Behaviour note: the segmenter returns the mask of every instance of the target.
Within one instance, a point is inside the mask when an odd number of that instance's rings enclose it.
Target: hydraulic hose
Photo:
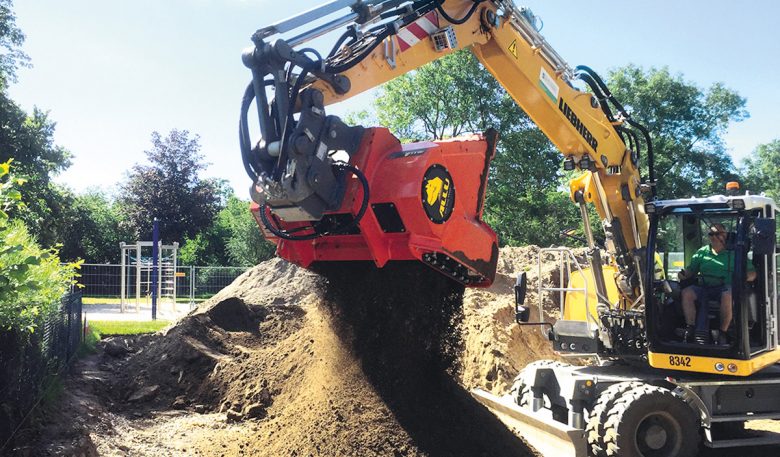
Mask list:
[[[635,151],[637,158],[637,163],[640,158],[640,152],[641,144],[636,134],[633,130],[626,128],[622,126],[615,126],[615,128],[624,140],[624,144],[627,138],[628,142],[628,149],[626,150],[621,158],[621,164],[625,161],[626,155],[628,152],[628,150]]]
[[[632,126],[640,130],[644,136],[647,148],[648,176],[651,189],[651,194],[654,201],[657,197],[657,193],[655,184],[654,159],[652,141],[648,130],[642,125],[629,118],[625,120]]]
[[[252,155],[252,151],[251,140],[249,135],[248,120],[248,111],[255,97],[254,84],[250,82],[245,91],[242,99],[241,106],[239,124],[239,142],[242,160],[246,172],[254,184],[261,170],[260,164],[254,161]],[[273,81],[268,80],[264,82],[264,87],[271,85]]]
[[[437,0],[437,4],[436,8],[439,14],[446,20],[451,23],[455,25],[460,25],[468,21],[473,14],[476,10],[479,4],[485,0],[474,0],[473,4],[467,13],[463,17],[459,19],[455,19],[448,15],[445,10],[441,6],[441,2]]]
[[[258,174],[250,160],[251,153],[250,140],[248,136],[248,129],[246,112],[251,104],[251,98],[254,98],[254,94],[253,85],[250,83],[244,95],[242,101],[239,124],[239,142],[242,161],[245,171],[253,183],[256,183]],[[249,101],[247,99],[248,93],[251,93]]]
[[[281,177],[282,172],[286,166],[288,155],[287,148],[288,150],[288,129],[294,125],[294,117],[295,105],[304,80],[310,69],[319,65],[318,61],[312,61],[312,63],[303,67],[290,93],[287,115],[281,130],[282,134],[280,140],[280,153],[275,167],[273,173],[273,180],[278,181]]]
[[[343,163],[334,164],[334,167],[340,170],[349,170],[357,177],[361,184],[363,191],[363,199],[360,207],[356,215],[350,223],[332,232],[313,233],[304,235],[293,235],[291,231],[279,229],[270,221],[267,215],[267,204],[262,205],[259,211],[261,220],[264,226],[273,234],[281,239],[293,241],[302,241],[315,239],[324,236],[348,232],[357,226],[364,216],[366,212],[370,198],[370,193],[368,180],[362,172],[357,168],[349,164]]]
[[[312,48],[308,47],[310,48],[304,48],[299,50],[298,52],[303,53],[310,53],[315,55],[319,61],[323,60],[321,55],[316,49]]]
[[[635,138],[633,132],[621,126],[615,126],[615,128],[618,132],[624,139],[624,141],[627,140],[628,145],[628,149],[633,150],[637,150],[638,144],[634,142]]]
[[[587,73],[583,72],[576,72],[575,75],[577,78],[585,82],[593,91],[600,103],[600,107],[607,117],[610,122],[614,122],[615,118],[607,103],[607,97],[600,88],[592,77],[592,76]]]
[[[330,58],[337,54],[338,51],[341,47],[346,41],[347,39],[352,38],[353,42],[357,40],[356,33],[354,29],[350,28],[345,33],[341,35],[332,48],[330,52],[327,57]]]
[[[651,137],[648,130],[642,125],[632,119],[623,106],[612,94],[604,82],[594,70],[581,64],[574,69],[578,72],[583,72],[589,75],[602,90],[608,99],[625,119],[628,124],[640,130],[645,140],[647,150],[648,172],[648,177],[651,189],[652,198],[656,200],[657,194],[655,186],[654,155]]]
[[[372,38],[375,40],[365,48],[359,55],[352,58],[346,63],[339,65],[328,65],[324,68],[326,72],[335,74],[347,71],[359,63],[369,55],[383,40],[392,35],[392,29],[386,27],[377,35],[372,35],[363,39],[368,39]]]
[[[609,100],[616,108],[620,114],[627,118],[630,118],[630,114],[626,112],[625,108],[622,105],[612,94],[608,87],[597,73],[589,67],[582,65],[580,65],[575,68],[576,71],[582,71],[586,73],[591,76],[602,90]]]
[[[362,41],[373,39],[358,55],[351,58],[348,62],[338,65],[327,65],[325,71],[329,73],[342,73],[350,69],[359,63],[369,55],[378,46],[388,37],[396,34],[395,22],[380,25],[370,31],[377,34],[367,35]],[[420,2],[413,3],[414,12],[404,17],[397,28],[402,28],[425,14],[437,8],[445,19],[456,24],[464,22],[469,19],[476,9],[476,6],[484,0],[476,0],[474,4],[465,17],[459,20],[455,20],[447,15],[440,7],[440,0],[428,0]]]

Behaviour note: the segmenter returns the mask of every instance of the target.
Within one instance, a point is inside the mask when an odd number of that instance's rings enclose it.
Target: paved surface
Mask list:
[[[125,313],[121,313],[120,304],[84,304],[82,310],[87,321],[151,321],[151,304],[142,303],[137,311],[134,302],[126,305]],[[187,303],[177,303],[174,312],[172,304],[169,302],[158,305],[157,319],[173,321],[185,316],[194,307]]]

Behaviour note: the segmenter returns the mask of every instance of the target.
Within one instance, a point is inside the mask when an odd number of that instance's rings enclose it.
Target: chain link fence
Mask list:
[[[79,271],[80,277],[76,279],[81,286],[81,291],[84,297],[106,298],[119,300],[121,294],[121,266],[113,264],[82,264]],[[128,268],[128,274],[131,275],[131,280],[127,282],[130,288],[136,285],[135,276],[136,273],[134,268]],[[128,290],[128,296],[135,296],[135,289],[133,288],[131,294]]]
[[[44,318],[43,323],[32,333],[13,331],[0,331],[0,455],[17,428],[42,397],[46,388],[57,375],[62,372],[77,351],[82,340],[82,295],[80,291],[67,294],[62,298],[60,308]]]
[[[174,276],[176,302],[193,304],[206,300],[231,283],[248,269],[248,267],[215,267],[193,266],[177,266]],[[119,303],[121,296],[121,284],[122,272],[121,265],[115,264],[82,264],[80,271],[81,277],[77,279],[86,303]],[[125,271],[126,279],[125,283],[127,299],[132,303],[137,294],[136,270],[134,266],[128,266]],[[148,287],[143,286],[149,281],[143,280],[138,296],[145,298],[149,296]],[[169,292],[163,291],[162,297],[173,295]]]
[[[190,303],[196,303],[208,299],[224,288],[229,285],[239,276],[245,272],[248,268],[244,267],[198,267],[194,266],[190,267],[185,266],[177,268],[177,297],[189,297]]]

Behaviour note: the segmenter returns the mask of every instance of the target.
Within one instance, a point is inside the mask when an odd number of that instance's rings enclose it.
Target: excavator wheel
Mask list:
[[[510,393],[515,400],[516,404],[522,407],[530,406],[531,392],[530,387],[525,384],[524,379],[525,372],[530,369],[535,368],[549,367],[550,368],[562,368],[570,366],[570,364],[553,360],[546,359],[542,360],[537,360],[526,365],[515,378],[512,386],[510,390]]]
[[[515,399],[516,404],[523,408],[530,408],[531,391],[530,387],[524,382],[520,374],[515,380],[510,391],[511,396]]]
[[[530,386],[523,384],[517,392],[516,397],[516,401],[519,406],[523,408],[530,409],[531,405],[532,392],[531,391]]]
[[[681,399],[673,395],[670,390],[652,385],[643,385],[625,392],[622,397],[616,401],[608,413],[608,417],[604,427],[604,441],[607,457],[693,457],[698,454],[700,435],[698,431],[700,427],[699,421],[693,410]]]
[[[518,375],[515,379],[510,392],[515,401],[520,407],[530,409],[531,405],[532,393],[530,386],[526,385],[524,381],[524,375],[525,371],[531,368],[564,368],[572,365],[558,361],[545,359],[535,361],[527,365]],[[566,422],[568,418],[568,410],[562,406],[550,403],[549,400],[544,406],[551,409],[554,419],[560,422]]]
[[[625,393],[635,388],[642,386],[640,382],[621,382],[611,385],[600,394],[597,399],[590,414],[586,427],[586,435],[590,454],[596,457],[606,457],[606,447],[604,443],[605,424],[607,420],[609,411],[611,410],[617,400],[621,398]]]

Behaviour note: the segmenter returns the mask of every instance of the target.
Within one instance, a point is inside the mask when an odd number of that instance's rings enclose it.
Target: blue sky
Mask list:
[[[32,58],[33,68],[20,70],[18,83],[11,87],[11,96],[27,110],[35,106],[48,111],[57,123],[56,142],[74,153],[73,166],[57,179],[79,191],[92,186],[112,188],[134,163],[143,162],[151,131],[166,132],[173,128],[187,129],[201,136],[202,151],[210,164],[208,175],[227,179],[242,197],[249,185],[239,158],[237,142],[237,118],[241,94],[250,76],[240,59],[242,49],[250,44],[249,38],[255,29],[323,3],[311,0],[280,1],[264,0],[137,0],[130,2],[83,0],[16,0],[17,23],[28,36],[24,49]],[[777,108],[780,104],[780,93],[774,80],[780,69],[780,28],[775,24],[780,14],[780,2],[766,0],[737,3],[729,1],[603,1],[587,3],[558,0],[517,0],[518,5],[530,6],[544,21],[543,35],[571,65],[586,64],[603,74],[610,68],[632,63],[644,66],[664,66],[703,87],[721,81],[747,98],[751,119],[732,125],[725,138],[737,164],[758,145],[779,138]],[[373,96],[369,94],[330,109],[334,115],[362,108]],[[320,40],[315,44],[321,49],[330,48],[331,40]]]

